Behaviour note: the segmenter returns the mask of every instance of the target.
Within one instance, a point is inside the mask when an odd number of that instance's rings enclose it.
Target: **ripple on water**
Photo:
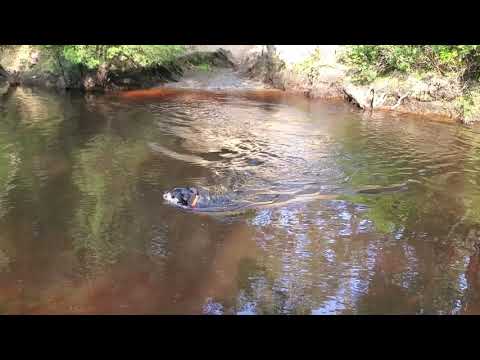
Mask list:
[[[25,289],[43,305],[53,298],[63,300],[66,305],[102,311],[120,299],[130,311],[158,313],[195,312],[214,314],[332,313],[447,313],[478,312],[478,291],[475,281],[479,260],[474,256],[475,242],[466,235],[479,229],[480,179],[480,134],[472,129],[390,115],[363,117],[348,108],[290,98],[281,93],[218,92],[157,89],[116,97],[94,96],[60,96],[19,89],[6,103],[0,126],[0,253],[9,270],[2,271],[1,293],[18,294]],[[223,194],[235,191],[258,204],[251,211],[222,217],[181,212],[162,203],[161,193],[172,186],[203,186]],[[406,182],[406,191],[357,194],[356,189],[378,189]],[[6,302],[7,312],[31,311]],[[59,285],[70,281],[67,291]]]

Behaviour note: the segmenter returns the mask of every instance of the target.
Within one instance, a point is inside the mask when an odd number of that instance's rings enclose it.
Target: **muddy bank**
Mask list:
[[[258,79],[274,87],[288,92],[301,93],[311,98],[332,99],[344,99],[360,109],[371,111],[391,111],[429,116],[448,121],[460,121],[464,123],[472,123],[480,119],[480,113],[471,112],[467,113],[462,105],[465,87],[458,80],[440,76],[435,74],[411,75],[394,74],[388,77],[376,79],[373,83],[366,85],[356,85],[349,75],[349,69],[340,63],[339,58],[342,51],[342,46],[270,46],[258,46],[250,50],[242,59],[241,68],[244,74],[248,77]],[[306,54],[293,56],[303,49]]]
[[[54,60],[45,52],[40,52],[34,48],[26,45],[22,45],[10,51],[10,53],[3,54],[0,62],[8,64],[0,67],[0,81],[3,79],[6,86],[31,86],[49,88],[61,90],[76,89],[86,91],[115,91],[147,88],[166,83],[174,83],[179,81],[186,73],[201,72],[205,67],[209,69],[236,69],[231,53],[222,49],[211,51],[192,50],[181,56],[171,61],[153,66],[131,68],[127,70],[120,70],[100,66],[97,70],[92,71],[81,65],[63,64],[58,59]],[[50,65],[53,60],[59,62],[54,66]]]

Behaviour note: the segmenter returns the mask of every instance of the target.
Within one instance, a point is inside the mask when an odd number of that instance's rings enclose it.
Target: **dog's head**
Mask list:
[[[197,188],[189,187],[187,188],[175,188],[163,194],[163,198],[167,201],[175,205],[185,207],[195,207],[198,200],[199,193]]]

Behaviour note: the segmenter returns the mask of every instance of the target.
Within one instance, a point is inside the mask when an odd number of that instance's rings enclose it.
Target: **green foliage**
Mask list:
[[[71,63],[82,65],[90,69],[96,69],[101,65],[123,67],[145,67],[163,63],[170,60],[184,53],[184,47],[180,45],[59,45],[43,46],[57,57],[62,58]]]
[[[466,122],[470,122],[471,119],[480,117],[480,89],[472,89],[468,91],[462,96],[456,100],[456,106],[459,113],[463,115],[463,117]]]
[[[208,72],[212,71],[211,70],[211,68],[210,64],[206,63],[201,64],[197,65],[197,69],[201,71]]]
[[[130,221],[122,222],[118,219],[131,216],[127,210],[131,206],[133,190],[135,182],[131,180],[136,178],[139,167],[146,159],[148,152],[143,144],[135,141],[124,141],[119,137],[109,133],[96,137],[90,142],[88,148],[78,154],[73,174],[74,182],[82,196],[81,205],[77,208],[75,216],[75,227],[73,233],[75,251],[85,251],[89,259],[89,265],[92,269],[100,269],[107,264],[115,263],[128,246],[128,242],[138,237],[132,235],[133,232],[142,230],[133,217]]]
[[[480,56],[480,45],[368,45],[357,45],[353,46],[349,46],[340,60],[351,67],[354,80],[361,83],[367,83],[371,82],[378,77],[396,71],[402,73],[410,73],[414,71],[435,71],[442,74],[451,73],[460,77],[473,71],[471,75],[478,77],[477,63]]]

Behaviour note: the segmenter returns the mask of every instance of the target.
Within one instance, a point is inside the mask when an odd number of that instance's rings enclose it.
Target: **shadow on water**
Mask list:
[[[19,88],[5,102],[0,119],[0,313],[56,313],[359,314],[378,313],[471,314],[480,312],[479,260],[480,212],[480,135],[475,129],[384,114],[364,117],[341,104],[317,102],[272,91],[192,91],[166,88],[108,96],[57,94]],[[179,211],[163,202],[162,192],[174,186],[200,185],[220,194],[237,191],[243,194],[277,196],[287,200],[266,206],[255,206],[244,212],[211,216]],[[408,182],[406,191],[357,194],[356,189],[375,189]]]

